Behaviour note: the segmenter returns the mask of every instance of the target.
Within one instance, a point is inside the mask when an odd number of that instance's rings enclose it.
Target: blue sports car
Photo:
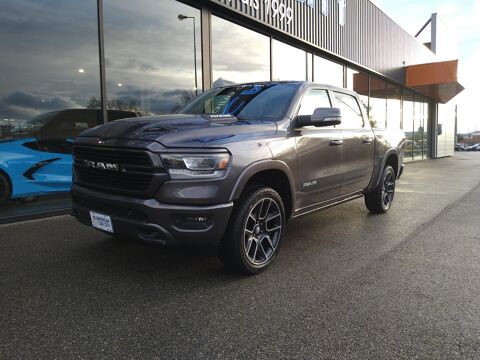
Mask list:
[[[43,195],[58,192],[64,192],[69,191],[71,185],[72,169],[72,156],[68,153],[55,152],[55,149],[50,149],[41,142],[34,138],[25,138],[20,140],[0,141],[0,204],[12,198]]]
[[[18,131],[19,134],[23,133],[24,138],[10,139],[0,140],[0,205],[11,199],[34,196],[46,195],[54,193],[70,191],[72,180],[72,141],[80,133],[89,128],[102,123],[102,117],[101,110],[93,109],[70,109],[42,114],[28,121],[23,127],[29,131]],[[133,112],[108,110],[108,121],[137,116]],[[28,137],[24,136],[29,133]]]

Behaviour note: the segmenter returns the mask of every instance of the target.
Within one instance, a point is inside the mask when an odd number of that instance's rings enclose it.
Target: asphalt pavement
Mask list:
[[[393,208],[387,215],[369,215],[361,199],[291,221],[280,254],[269,270],[255,277],[243,277],[225,272],[212,249],[192,248],[173,249],[153,248],[131,243],[120,243],[65,216],[0,226],[0,358],[51,359],[101,358],[180,359],[480,359],[480,153],[461,153],[451,158],[409,163],[399,183]]]

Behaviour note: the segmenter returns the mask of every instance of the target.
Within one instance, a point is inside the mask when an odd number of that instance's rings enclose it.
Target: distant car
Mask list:
[[[466,151],[480,151],[480,143],[477,143],[477,144],[470,146],[466,147],[465,150]]]
[[[73,139],[80,133],[101,123],[101,110],[93,109],[71,109],[43,114],[30,120],[24,127],[30,129],[30,137],[25,137],[25,132],[20,132],[24,138],[18,139],[19,133],[10,134],[10,138],[0,140],[0,205],[11,199],[32,196],[37,196],[69,191],[72,183],[72,149]],[[125,111],[108,111],[109,121],[124,118],[135,117],[136,113]]]
[[[455,147],[455,151],[465,151],[465,149],[464,145],[460,144],[456,144]]]

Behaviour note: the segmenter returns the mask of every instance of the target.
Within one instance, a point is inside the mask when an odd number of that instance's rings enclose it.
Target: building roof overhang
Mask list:
[[[453,60],[451,61],[447,61],[406,66],[405,74],[406,78],[405,85],[429,97],[434,99],[440,103],[445,104],[465,89],[458,81],[458,60]]]

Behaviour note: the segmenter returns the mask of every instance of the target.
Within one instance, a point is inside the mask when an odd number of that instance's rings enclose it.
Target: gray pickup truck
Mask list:
[[[396,180],[402,175],[405,135],[400,130],[372,130],[358,95],[345,89],[305,82],[268,82],[226,86],[208,90],[174,114],[119,120],[87,130],[75,140],[73,151],[74,158],[73,213],[79,221],[119,238],[128,238],[156,244],[171,244],[183,242],[218,244],[220,259],[226,267],[247,274],[258,273],[270,265],[279,252],[287,220],[364,196],[367,209],[373,213],[386,213],[393,203]]]

